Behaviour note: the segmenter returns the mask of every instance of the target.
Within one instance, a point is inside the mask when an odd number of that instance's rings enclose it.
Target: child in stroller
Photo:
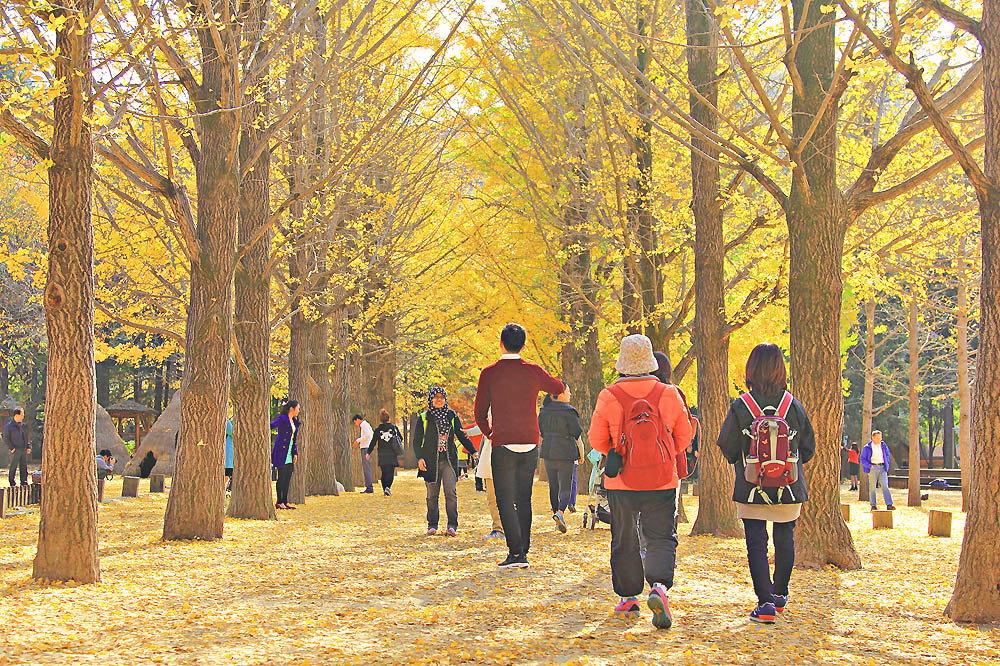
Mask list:
[[[598,451],[591,449],[587,457],[588,461],[592,464],[592,470],[589,482],[589,491],[587,511],[583,514],[583,528],[594,529],[599,521],[610,525],[611,517],[607,494],[604,484],[604,477],[606,460]]]

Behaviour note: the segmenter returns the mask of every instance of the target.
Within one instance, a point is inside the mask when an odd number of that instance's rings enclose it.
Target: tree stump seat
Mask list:
[[[161,474],[151,474],[149,477],[150,482],[149,493],[163,493],[165,486],[165,475]]]
[[[851,514],[851,505],[843,503],[841,505],[841,511],[844,521],[849,523]]]
[[[123,476],[122,497],[137,497],[140,477],[132,476]]]
[[[928,516],[928,536],[951,537],[952,519],[953,515],[951,511],[937,510],[930,510]]]
[[[877,510],[872,511],[873,525],[873,529],[893,529],[893,511],[887,510]]]

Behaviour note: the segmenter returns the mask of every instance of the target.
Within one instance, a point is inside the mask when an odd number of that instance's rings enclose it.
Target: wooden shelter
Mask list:
[[[149,432],[153,418],[156,414],[155,410],[133,400],[129,399],[114,404],[106,408],[107,412],[116,423],[119,436],[124,440],[126,433],[124,429],[124,423],[131,419],[134,424],[134,436],[135,442],[134,451],[138,451],[141,441],[141,437]]]

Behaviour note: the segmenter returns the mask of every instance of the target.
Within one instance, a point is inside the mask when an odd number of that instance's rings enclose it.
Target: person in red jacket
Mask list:
[[[629,335],[621,341],[620,353],[615,367],[620,377],[611,387],[603,389],[598,396],[588,435],[591,448],[607,456],[622,438],[626,407],[622,401],[645,398],[653,401],[659,418],[672,435],[674,450],[664,457],[661,483],[653,487],[634,487],[624,479],[625,473],[605,478],[611,516],[611,562],[613,588],[621,598],[614,610],[616,616],[635,618],[641,613],[637,597],[644,589],[644,579],[651,585],[647,605],[653,612],[652,624],[658,628],[669,628],[672,623],[667,594],[673,582],[678,540],[676,528],[678,479],[675,458],[688,448],[693,434],[684,400],[675,386],[663,384],[653,373],[659,369],[649,340],[645,335]],[[640,555],[638,523],[640,513],[646,545],[645,560]],[[609,474],[613,463],[610,459],[607,467]],[[623,469],[628,470],[627,458]]]
[[[509,323],[501,331],[502,354],[500,360],[482,370],[478,384],[474,410],[476,422],[483,433],[492,443],[492,473],[500,517],[508,549],[508,557],[499,564],[499,568],[524,568],[528,566],[527,554],[530,546],[532,484],[539,456],[538,447],[540,436],[537,420],[537,400],[540,393],[560,394],[564,389],[564,382],[553,377],[538,365],[526,362],[519,355],[526,342],[526,329],[515,323]]]

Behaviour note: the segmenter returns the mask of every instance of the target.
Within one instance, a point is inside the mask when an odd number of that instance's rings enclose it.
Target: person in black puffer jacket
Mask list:
[[[579,444],[582,429],[577,411],[569,402],[572,396],[569,387],[564,384],[564,391],[556,396],[547,394],[538,418],[539,428],[542,438],[540,452],[540,456],[544,461],[549,485],[550,501],[554,520],[562,533],[567,531],[564,513],[570,504],[575,503],[571,495],[574,465],[582,461],[582,451]]]
[[[808,463],[815,453],[816,444],[814,432],[804,407],[798,400],[792,399],[786,419],[799,453],[798,476],[793,484],[780,488],[759,488],[744,478],[745,460],[750,451],[751,441],[747,433],[754,419],[744,401],[737,399],[732,401],[717,443],[728,461],[735,466],[736,476],[732,501],[737,502],[737,514],[744,524],[749,566],[759,604],[749,616],[755,622],[774,623],[776,614],[784,611],[788,600],[788,585],[794,562],[794,530],[803,502],[807,501],[806,482],[803,464]],[[754,348],[747,361],[745,379],[749,394],[761,409],[778,406],[786,391],[787,377],[783,353],[777,345],[765,343]],[[772,522],[775,551],[773,584],[768,559],[767,522]]]

